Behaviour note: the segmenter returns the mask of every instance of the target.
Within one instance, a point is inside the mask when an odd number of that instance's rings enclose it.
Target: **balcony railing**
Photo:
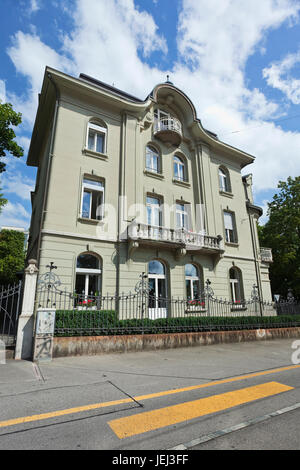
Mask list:
[[[133,224],[128,227],[128,234],[130,239],[135,240],[145,240],[175,244],[180,244],[192,249],[195,248],[199,249],[202,248],[217,250],[222,250],[221,242],[222,242],[221,237],[210,236],[189,231],[185,229],[173,229],[140,223]]]
[[[153,129],[154,135],[164,141],[169,141],[175,144],[179,144],[181,142],[182,134],[182,127],[181,122],[177,119],[173,117],[163,117],[165,118],[156,119],[154,122],[154,127]]]
[[[273,261],[272,254],[272,250],[269,248],[261,247],[260,252],[261,261],[268,263],[274,262]]]

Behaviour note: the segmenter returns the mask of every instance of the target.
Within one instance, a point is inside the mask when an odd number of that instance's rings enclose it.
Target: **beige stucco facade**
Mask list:
[[[160,260],[165,266],[166,292],[168,296],[186,297],[185,266],[190,263],[197,267],[202,287],[208,278],[215,295],[227,299],[231,298],[230,269],[234,267],[238,269],[244,298],[250,298],[253,285],[257,285],[264,300],[272,300],[268,273],[269,263],[262,260],[255,223],[262,212],[253,203],[251,175],[242,177],[240,170],[254,161],[253,157],[220,141],[214,134],[204,129],[189,98],[169,82],[158,84],[144,102],[85,76],[74,78],[52,69],[46,68],[27,164],[38,168],[35,191],[32,195],[32,216],[28,252],[28,258],[37,258],[40,275],[47,271],[46,267],[53,260],[64,288],[72,292],[76,289],[77,257],[83,253],[93,254],[99,259],[101,268],[101,292],[109,294],[133,291],[141,273],[147,271],[150,260]],[[83,215],[84,179],[100,183],[104,189],[101,196],[102,217]],[[147,197],[152,197],[160,202],[160,229],[152,231],[147,216]],[[88,149],[89,122],[103,129],[104,144],[101,152]],[[180,240],[177,235],[176,203],[188,208],[188,223]],[[146,169],[146,151],[147,145],[157,152],[159,162],[157,171]],[[224,211],[233,215],[234,241],[226,242]],[[155,114],[157,109],[169,116],[167,132],[157,131]],[[180,157],[184,167],[184,181],[174,175],[174,155]],[[229,185],[226,190],[220,188],[219,168],[224,168]],[[180,127],[173,126],[179,121]]]

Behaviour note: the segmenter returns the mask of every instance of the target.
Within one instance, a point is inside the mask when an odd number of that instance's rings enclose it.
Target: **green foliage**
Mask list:
[[[119,320],[116,312],[105,310],[100,311],[88,310],[84,311],[78,310],[71,310],[67,311],[57,310],[56,313],[55,332],[55,336],[62,336],[66,337],[79,336],[114,335],[139,334],[151,334],[184,332],[215,331],[261,328],[296,326],[300,326],[300,315],[264,316],[226,317],[222,316],[218,317],[196,317],[190,316],[175,318],[171,317],[152,320],[148,318],[141,319]]]
[[[19,231],[11,230],[2,230],[0,233],[0,285],[8,284],[12,284],[18,281],[17,272],[24,270],[25,252],[24,247],[25,237],[24,233]]]
[[[2,209],[7,203],[7,199],[3,198],[3,194],[1,192],[0,195],[0,215],[2,211]]]
[[[24,155],[23,149],[16,143],[15,139],[16,135],[12,127],[13,126],[17,126],[22,123],[21,114],[14,111],[12,105],[9,103],[0,104],[0,158],[6,156],[6,153],[9,153],[18,158]],[[0,162],[0,173],[5,171],[5,163]]]
[[[294,295],[300,297],[300,176],[295,178],[289,177],[286,182],[280,181],[278,185],[279,192],[274,195],[272,202],[268,204],[268,210],[269,220],[263,227],[259,227],[259,237],[261,246],[272,248],[273,258],[273,262],[270,267],[270,277],[273,294],[280,294],[286,296],[288,288],[292,288]]]

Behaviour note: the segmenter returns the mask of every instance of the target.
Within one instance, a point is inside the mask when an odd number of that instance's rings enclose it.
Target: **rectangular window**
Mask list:
[[[178,229],[182,228],[188,230],[189,226],[188,220],[189,222],[189,220],[187,208],[185,204],[177,203],[176,206],[176,228]]]
[[[106,129],[95,124],[89,123],[88,126],[87,144],[86,144],[88,149],[95,152],[100,153],[105,153],[105,145],[106,133]]]
[[[82,194],[82,198],[81,217],[84,218],[96,220],[100,220],[103,218],[104,198],[104,186],[103,182],[91,179],[85,178],[83,180]]]
[[[147,196],[147,223],[148,225],[160,227],[162,224],[162,219],[161,202],[159,198],[151,197],[152,196]]]
[[[156,151],[151,147],[147,147],[146,150],[146,168],[149,172],[150,171],[157,173],[160,173],[159,156],[158,152]]]
[[[235,224],[234,215],[233,213],[224,211],[224,220],[225,234],[225,238],[226,242],[235,243],[237,242],[237,236],[235,228]]]

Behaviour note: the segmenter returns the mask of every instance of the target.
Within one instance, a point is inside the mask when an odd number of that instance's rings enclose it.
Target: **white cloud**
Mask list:
[[[247,61],[252,54],[266,49],[265,36],[270,30],[297,20],[300,8],[300,3],[292,0],[252,0],[241,5],[240,0],[182,0],[179,18],[177,39],[179,59],[170,69],[172,81],[188,95],[195,105],[204,127],[226,136],[225,140],[235,146],[254,154],[257,158],[254,164],[246,170],[253,172],[255,189],[276,188],[278,180],[299,173],[298,152],[300,141],[300,133],[285,132],[279,127],[264,121],[278,116],[282,110],[277,103],[270,100],[258,89],[250,90],[247,86],[245,68]],[[167,44],[150,14],[135,7],[133,0],[78,0],[71,5],[67,3],[58,6],[70,15],[74,25],[72,31],[61,36],[62,50],[55,51],[47,45],[35,34],[25,34],[20,31],[13,37],[13,43],[8,52],[18,72],[28,79],[28,88],[23,96],[10,95],[23,113],[25,120],[32,126],[36,111],[37,97],[40,90],[45,66],[48,65],[76,76],[82,72],[118,87],[141,98],[145,98],[155,85],[164,80],[167,72],[150,65],[144,60],[154,52],[167,53]],[[237,134],[229,134],[234,130],[249,129]]]
[[[0,102],[5,103],[6,101],[6,85],[4,80],[0,80]]]
[[[45,68],[48,65],[54,68],[68,72],[73,70],[71,62],[67,59],[42,42],[38,36],[24,33],[19,30],[12,39],[12,45],[8,49],[8,54],[13,62],[18,73],[21,74],[27,78],[29,86],[22,96],[18,96],[13,93],[7,93],[9,98],[13,104],[15,109],[23,113],[23,121],[32,128],[35,117],[38,99],[38,94],[40,91]]]
[[[281,61],[272,63],[270,66],[263,69],[263,77],[267,80],[268,85],[279,90],[286,95],[287,98],[294,104],[300,104],[300,79],[295,78],[290,75],[291,70],[300,63],[300,49],[298,52],[293,54],[289,54]]]
[[[29,178],[19,172],[9,175],[5,178],[4,177],[1,187],[6,197],[6,194],[13,194],[24,200],[30,201],[31,197],[30,192],[34,190],[35,185],[35,181]]]
[[[0,226],[8,226],[21,227],[28,228],[30,224],[30,217],[31,217],[29,213],[22,204],[18,203],[13,203],[8,201],[6,206],[2,209],[2,213],[0,215]]]
[[[190,96],[197,108],[199,117],[205,127],[221,135],[221,139],[256,156],[256,162],[245,170],[253,172],[255,189],[260,190],[277,187],[278,179],[284,179],[290,175],[297,175],[300,171],[298,150],[300,142],[300,133],[285,132],[279,127],[267,121],[278,117],[282,111],[278,104],[269,100],[261,91],[248,89],[245,68],[248,59],[255,52],[260,51],[266,32],[279,26],[286,22],[296,21],[300,10],[300,3],[287,0],[272,0],[244,2],[242,9],[239,1],[229,0],[207,2],[203,0],[183,0],[183,9],[180,15],[178,42],[181,62],[177,64],[171,79]],[[232,134],[234,130],[243,130],[243,132]],[[188,68],[193,69],[188,78]]]
[[[40,1],[38,0],[30,0],[30,11],[31,13],[35,13],[37,11],[41,8],[40,3]]]
[[[269,207],[268,206],[268,200],[264,199],[262,202],[261,207],[263,210],[263,215],[260,217],[259,222],[260,225],[264,225],[269,219],[269,216],[267,215]]]
[[[161,78],[161,72],[149,66],[139,58],[139,51],[145,58],[155,51],[167,52],[167,45],[165,39],[159,35],[153,18],[146,12],[137,10],[134,5],[133,0],[111,0],[107,2],[95,0],[78,0],[76,9],[71,13],[76,26],[71,34],[64,37],[64,51],[72,56],[76,70],[98,78],[105,82],[112,84],[136,95],[144,97]]]

